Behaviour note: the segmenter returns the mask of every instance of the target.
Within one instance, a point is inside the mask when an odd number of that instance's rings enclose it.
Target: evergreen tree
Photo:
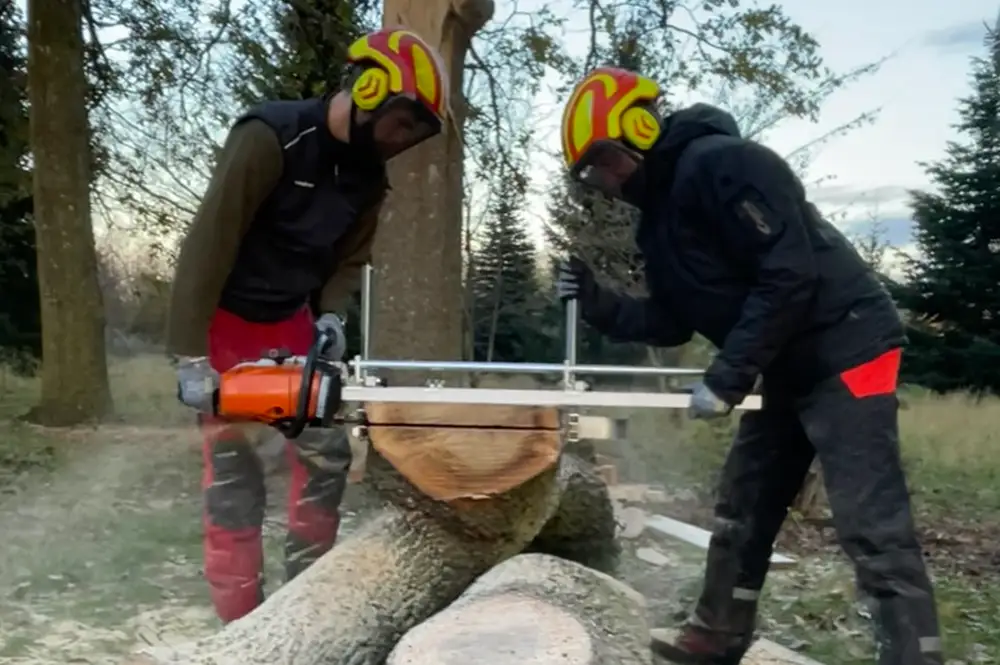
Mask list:
[[[524,203],[523,184],[517,177],[500,178],[500,185],[487,212],[487,217],[479,245],[472,255],[469,276],[472,296],[475,359],[508,362],[540,360],[540,356],[547,356],[551,345],[539,318],[544,302],[540,293],[535,248],[521,215]]]
[[[28,119],[26,97],[26,62],[23,39],[24,29],[23,17],[16,3],[0,4],[0,295],[0,351],[7,362],[25,353],[37,358],[41,352],[40,309],[34,230],[32,222],[31,173],[27,170],[28,140]]]
[[[948,144],[946,158],[925,168],[937,190],[911,192],[919,256],[907,264],[907,284],[896,290],[899,304],[909,315],[911,344],[904,367],[904,379],[939,390],[966,388],[995,391],[1000,389],[1000,38],[994,30],[987,37],[988,55],[973,60],[972,93],[959,102],[959,121],[956,125],[964,140]]]

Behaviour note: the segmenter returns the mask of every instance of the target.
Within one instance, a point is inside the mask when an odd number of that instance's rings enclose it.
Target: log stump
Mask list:
[[[649,665],[652,661],[645,601],[641,594],[611,577],[587,567],[556,557],[538,554],[523,554],[502,563],[481,577],[453,604],[407,633],[390,654],[386,665],[604,665]]]
[[[179,646],[148,649],[129,663],[142,665],[382,665],[401,636],[458,598],[477,577],[527,548],[571,552],[576,559],[613,562],[615,520],[608,492],[591,466],[564,451],[557,411],[549,408],[410,404],[373,404],[367,406],[370,444],[366,480],[385,504],[383,509],[299,576],[281,588],[252,613],[204,639]]]

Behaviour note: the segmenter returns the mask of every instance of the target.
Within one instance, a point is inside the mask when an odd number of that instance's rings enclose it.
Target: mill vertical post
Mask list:
[[[573,390],[575,386],[575,375],[574,371],[577,364],[578,341],[577,337],[579,312],[577,299],[571,299],[566,302],[565,319],[564,389]]]

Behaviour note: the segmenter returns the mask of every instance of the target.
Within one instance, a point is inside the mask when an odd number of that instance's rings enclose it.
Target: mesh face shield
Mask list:
[[[629,149],[619,141],[609,140],[601,140],[590,146],[571,170],[571,176],[579,182],[600,192],[613,199],[621,199],[623,185],[639,168],[642,158],[639,154]]]
[[[372,113],[369,119],[371,136],[375,147],[383,159],[387,160],[411,148],[440,133],[442,129],[441,121],[423,105],[411,98],[404,95],[397,95],[389,98]]]

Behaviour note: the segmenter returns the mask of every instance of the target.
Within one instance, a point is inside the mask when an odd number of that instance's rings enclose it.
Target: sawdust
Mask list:
[[[27,477],[14,490],[0,498],[0,530],[4,543],[0,557],[0,665],[53,665],[57,663],[120,664],[124,655],[141,646],[170,644],[198,638],[217,630],[220,625],[209,605],[201,568],[200,436],[193,427],[145,427],[115,425],[44,433],[72,451],[64,467],[51,476]],[[283,580],[281,551],[286,525],[287,480],[282,474],[268,477],[269,510],[264,526],[267,588],[272,592]],[[341,537],[353,530],[359,510],[367,510],[368,496],[356,486],[349,488],[342,517]],[[273,446],[269,468],[281,472],[280,447]]]

